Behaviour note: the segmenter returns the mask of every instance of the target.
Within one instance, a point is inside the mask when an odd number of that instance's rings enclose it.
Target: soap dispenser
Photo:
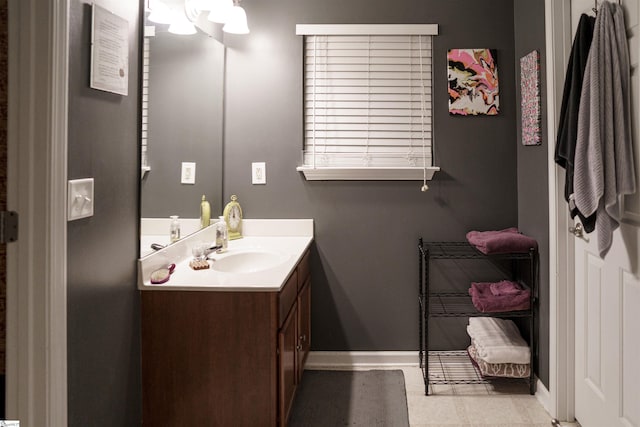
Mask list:
[[[178,220],[179,216],[175,215],[171,215],[173,216],[170,216],[171,221],[170,224],[170,242],[173,243],[179,240],[180,238],[180,224]]]
[[[218,253],[225,252],[228,247],[228,232],[226,223],[223,216],[220,216],[218,221],[216,224],[216,246],[221,247],[217,251]]]
[[[202,199],[200,207],[200,228],[204,228],[210,225],[210,213],[211,211],[209,202],[206,200],[205,195],[202,195]]]

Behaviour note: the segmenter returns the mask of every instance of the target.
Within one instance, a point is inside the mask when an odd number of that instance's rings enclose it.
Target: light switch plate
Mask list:
[[[266,162],[252,162],[252,184],[266,184]]]
[[[94,215],[94,178],[88,178],[84,179],[68,180],[68,221],[89,217]]]
[[[196,164],[195,162],[182,162],[181,177],[181,184],[195,184]]]

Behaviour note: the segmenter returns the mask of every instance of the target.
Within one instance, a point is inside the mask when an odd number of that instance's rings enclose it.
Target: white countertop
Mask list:
[[[189,236],[166,248],[140,259],[139,266],[138,289],[143,290],[221,291],[279,291],[313,241],[313,219],[281,220],[250,220],[244,219],[243,224],[244,238],[229,241],[228,251],[221,254],[211,254],[210,269],[194,270],[188,264],[192,260],[191,249],[197,242],[212,242],[215,231],[212,226]],[[216,270],[216,261],[237,253],[253,250],[274,253],[281,257],[277,265],[260,271],[241,273],[231,273]],[[165,267],[174,262],[176,267],[168,282],[161,284],[150,284],[150,274],[159,268]]]

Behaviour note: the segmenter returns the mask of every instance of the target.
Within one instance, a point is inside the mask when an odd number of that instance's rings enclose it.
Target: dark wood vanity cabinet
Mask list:
[[[278,337],[279,347],[278,351],[279,357],[279,426],[286,426],[297,386],[301,380],[306,360],[310,347],[310,295],[311,285],[307,252],[299,264],[297,270],[297,278],[291,277],[280,294],[281,301],[285,301],[280,307],[280,319],[283,319],[280,326]]]
[[[302,375],[307,357],[310,350],[311,336],[311,282],[309,276],[298,295],[298,308],[297,313],[298,317],[297,321],[298,329],[297,366],[298,378],[298,382],[301,381]]]
[[[286,425],[290,412],[297,385],[296,355],[297,341],[296,307],[293,307],[281,327],[278,334],[279,374],[279,413],[280,417],[278,425],[282,426]]]
[[[142,424],[146,426],[177,425],[218,426],[285,426],[310,346],[310,289],[309,259],[307,251],[279,292],[249,291],[230,292],[222,291],[141,291],[143,415]]]

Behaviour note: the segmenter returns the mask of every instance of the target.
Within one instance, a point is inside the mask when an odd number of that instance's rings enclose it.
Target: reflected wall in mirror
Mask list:
[[[141,148],[141,257],[152,252],[151,243],[165,245],[169,243],[170,215],[178,215],[181,227],[181,237],[198,230],[201,198],[205,195],[211,206],[211,216],[214,220],[222,209],[223,94],[225,47],[216,38],[220,38],[220,30],[201,16],[197,21],[197,33],[192,35],[177,35],[168,32],[169,25],[145,21]],[[182,162],[195,163],[195,184],[182,184]],[[176,11],[184,12],[184,1],[173,0],[164,2]]]

